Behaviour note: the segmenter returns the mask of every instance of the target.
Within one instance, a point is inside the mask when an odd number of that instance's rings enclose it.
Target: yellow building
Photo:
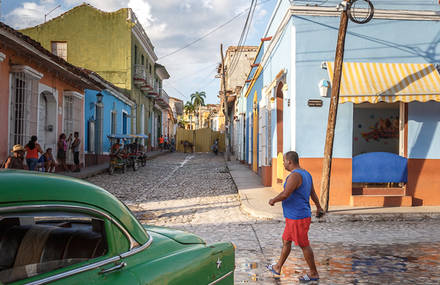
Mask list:
[[[165,67],[156,63],[157,57],[154,51],[154,47],[149,38],[131,9],[125,8],[112,12],[104,12],[86,4],[82,4],[51,20],[40,25],[22,30],[23,33],[41,43],[43,47],[73,64],[94,71],[118,87],[136,103],[131,113],[136,115],[132,117],[132,133],[149,135],[153,146],[157,143],[157,139],[162,133],[162,123],[165,119],[163,114],[167,113],[168,107],[168,97],[162,89],[162,80],[168,79],[169,75]]]
[[[194,112],[190,112],[184,111],[182,116],[185,129],[191,130],[195,130],[196,128],[196,117]]]

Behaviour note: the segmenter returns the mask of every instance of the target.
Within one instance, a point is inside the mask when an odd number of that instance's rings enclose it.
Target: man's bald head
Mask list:
[[[290,151],[285,154],[285,159],[292,162],[295,165],[299,165],[299,157],[297,152],[293,151]]]

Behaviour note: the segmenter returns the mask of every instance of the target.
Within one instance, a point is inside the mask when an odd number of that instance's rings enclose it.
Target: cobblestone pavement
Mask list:
[[[239,208],[240,203],[235,186],[228,172],[222,157],[209,154],[188,154],[174,153],[159,157],[148,162],[147,166],[136,171],[110,176],[106,174],[90,178],[89,181],[105,188],[127,204],[143,223],[172,227],[192,232],[202,237],[209,243],[224,241],[232,241],[237,245],[235,284],[298,284],[298,279],[307,269],[301,250],[295,247],[287,261],[281,276],[277,278],[265,270],[264,265],[276,261],[281,251],[281,236],[283,229],[283,223],[255,219],[241,212]],[[312,223],[309,236],[321,278],[320,284],[440,284],[440,223],[434,220],[423,222],[373,222],[335,223]]]

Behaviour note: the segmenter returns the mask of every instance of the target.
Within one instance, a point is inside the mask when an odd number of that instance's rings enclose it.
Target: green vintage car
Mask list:
[[[228,242],[208,245],[198,236],[182,231],[161,227],[141,225],[126,206],[102,188],[83,181],[55,175],[24,171],[2,170],[0,174],[0,283],[9,284],[133,284],[233,284],[234,276],[234,245]]]

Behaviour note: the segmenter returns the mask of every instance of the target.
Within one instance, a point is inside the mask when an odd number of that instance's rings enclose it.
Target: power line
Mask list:
[[[246,28],[248,25],[249,20],[252,10],[253,5],[255,2],[256,1],[252,0],[249,9],[248,7],[249,12],[248,14],[242,30],[240,36],[239,40],[236,46],[238,47],[242,45],[243,40]],[[237,57],[237,53],[235,53],[231,61],[231,65],[234,63]]]
[[[227,25],[248,11],[251,8],[249,8],[245,10],[236,15],[229,20],[211,30],[202,36],[178,49],[174,50],[174,51],[167,54],[158,58],[158,60],[168,57],[177,53],[184,49],[185,49],[189,47],[207,37],[213,33]],[[260,5],[271,1],[273,0],[267,0],[257,4]]]
[[[248,34],[249,33],[252,22],[252,19],[254,15],[255,9],[257,4],[257,0],[255,0],[255,4],[252,9],[252,7],[251,6],[250,15],[249,23],[246,29],[246,27],[245,26],[246,31],[245,34],[244,39],[241,44],[241,45],[238,46],[237,53],[236,52],[237,57],[235,61],[236,62],[231,63],[230,71],[228,71],[229,74],[229,72],[233,73],[238,65],[241,54],[240,50],[240,46],[244,46],[244,45],[246,42]]]
[[[174,51],[159,58],[159,60],[175,54],[179,52],[184,49],[185,49],[194,44],[198,42],[207,37],[214,32],[222,28],[245,13],[246,11],[246,10],[238,14],[226,22],[215,28],[210,31],[199,38]]]

